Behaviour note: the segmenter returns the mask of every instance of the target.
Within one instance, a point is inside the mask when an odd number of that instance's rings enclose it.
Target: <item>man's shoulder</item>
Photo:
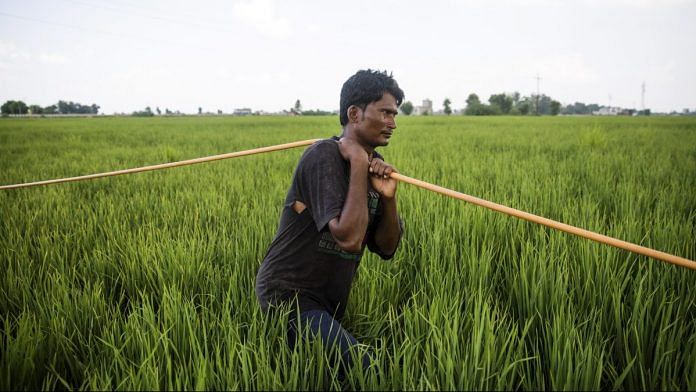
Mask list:
[[[338,141],[339,139],[335,137],[331,137],[331,138],[322,139],[317,141],[311,145],[310,145],[309,149],[332,150],[338,150]]]
[[[328,157],[335,157],[337,153],[340,157],[340,153],[337,141],[337,139],[331,138],[326,139],[322,139],[314,143],[307,148],[303,155],[303,160],[308,159],[320,159]]]

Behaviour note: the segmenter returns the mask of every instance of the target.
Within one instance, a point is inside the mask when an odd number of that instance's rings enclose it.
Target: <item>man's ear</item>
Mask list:
[[[347,112],[349,123],[353,122],[357,122],[360,117],[360,114],[362,110],[361,108],[355,105],[352,105],[348,107]]]

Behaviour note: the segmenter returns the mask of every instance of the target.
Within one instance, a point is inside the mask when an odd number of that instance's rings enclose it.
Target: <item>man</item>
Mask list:
[[[257,274],[255,291],[263,309],[289,302],[294,306],[288,333],[289,343],[293,346],[299,333],[321,338],[326,348],[342,359],[341,374],[352,364],[351,353],[357,344],[356,339],[341,327],[340,321],[345,311],[352,282],[365,246],[385,260],[393,257],[402,235],[401,222],[397,213],[396,193],[397,183],[388,176],[397,171],[374,150],[380,146],[386,146],[396,126],[395,117],[404,95],[395,80],[385,72],[363,70],[350,77],[342,87],[340,101],[340,122],[343,128],[342,136],[316,142],[305,151],[298,164],[282,212],[278,231]],[[361,358],[363,367],[369,366],[369,359],[366,355]]]

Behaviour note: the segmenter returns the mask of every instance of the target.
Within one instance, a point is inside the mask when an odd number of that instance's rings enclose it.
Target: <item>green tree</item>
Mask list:
[[[22,101],[16,101],[16,107],[15,105],[16,113],[22,115],[29,113],[28,112],[28,106]]]
[[[301,103],[299,99],[297,99],[295,103],[293,108],[291,110],[292,113],[297,114],[297,115],[302,114],[302,107]]]
[[[472,106],[480,105],[480,100],[478,96],[474,93],[473,93],[469,95],[466,101],[467,105],[467,107]]]
[[[550,114],[556,116],[554,115],[558,115],[560,112],[561,106],[560,102],[556,101],[557,100],[552,100],[550,104],[550,109],[551,113]]]
[[[409,101],[405,101],[401,106],[400,108],[403,114],[407,116],[411,115],[414,109],[414,108],[413,104]]]
[[[513,105],[513,96],[507,95],[503,93],[499,94],[495,94],[490,96],[488,100],[491,106],[496,105],[500,110],[502,114],[509,114]]]
[[[61,100],[59,100],[57,104],[58,112],[61,114],[66,114],[71,113],[69,104],[68,103],[68,102]]]
[[[465,109],[465,115],[483,115],[485,111],[485,105],[482,105],[478,96],[474,92],[468,96],[466,101],[467,105]]]
[[[450,108],[451,102],[452,101],[448,98],[445,98],[443,105],[444,109],[443,110],[446,115],[451,115],[452,111],[451,106]]]
[[[516,106],[516,109],[520,112],[518,113],[522,115],[526,115],[530,114],[532,107],[533,106],[531,101],[528,97],[524,97]]]
[[[149,106],[142,111],[136,111],[132,113],[132,116],[141,117],[150,117],[154,116],[154,114]]]
[[[35,115],[38,114],[43,114],[43,108],[39,105],[34,104],[29,106],[29,111],[32,112],[30,113]]]
[[[6,116],[9,115],[16,115],[27,114],[28,108],[26,104],[22,101],[7,100],[0,108],[1,113]]]

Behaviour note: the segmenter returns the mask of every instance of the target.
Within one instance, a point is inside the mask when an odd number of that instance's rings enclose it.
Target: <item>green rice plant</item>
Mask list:
[[[559,232],[400,183],[397,203],[406,228],[399,251],[389,262],[367,253],[361,263],[343,324],[374,358],[369,369],[352,368],[342,384],[336,377],[337,370],[319,341],[287,347],[288,308],[265,315],[259,308],[253,290],[256,271],[273,236],[300,149],[174,169],[0,193],[0,389],[54,389],[379,390],[567,390],[693,390],[696,386],[696,299],[692,271]],[[476,117],[404,117],[383,155],[404,174],[491,201],[691,259],[696,256],[696,122],[691,118]],[[219,117],[129,118],[107,117],[88,119],[3,119],[0,123],[0,183],[7,184],[87,174],[206,156],[340,133],[335,117]]]

